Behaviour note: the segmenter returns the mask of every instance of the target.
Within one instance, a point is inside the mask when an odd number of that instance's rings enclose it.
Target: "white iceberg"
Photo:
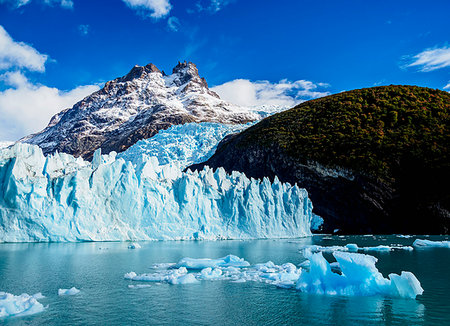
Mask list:
[[[413,244],[414,247],[422,248],[431,247],[446,248],[450,248],[450,241],[434,241],[422,239],[416,239]]]
[[[377,258],[364,254],[340,252],[333,252],[336,262],[330,263],[323,257],[321,252],[313,254],[307,252],[308,260],[304,262],[298,267],[291,263],[277,265],[270,261],[265,263],[251,265],[242,258],[232,255],[217,259],[202,259],[184,258],[177,264],[157,264],[156,266],[167,266],[167,269],[159,269],[152,273],[138,274],[131,272],[124,275],[125,279],[136,281],[181,284],[196,283],[200,281],[222,281],[226,280],[237,283],[242,283],[250,281],[270,284],[283,288],[295,288],[300,291],[316,294],[353,296],[368,296],[379,295],[391,297],[414,298],[423,293],[420,283],[412,273],[402,271],[401,275],[391,274],[385,279],[375,266]],[[241,263],[235,264],[226,264],[226,257],[233,257],[227,260]]]
[[[134,272],[126,273],[123,278],[134,281],[155,282],[167,283],[174,284],[182,284],[197,283],[197,280],[193,274],[188,274],[186,267],[180,267],[180,268],[163,271],[159,271],[154,273],[147,273],[138,275]]]
[[[74,287],[73,287],[69,289],[58,289],[58,295],[61,296],[68,296],[75,295],[81,292],[80,291],[80,290]]]
[[[245,267],[250,266],[250,263],[239,257],[233,255],[229,255],[222,258],[217,259],[201,258],[184,258],[179,261],[175,266],[179,268],[180,267],[184,267],[188,269],[202,269],[210,267]]]
[[[386,278],[379,272],[375,265],[377,261],[375,257],[363,254],[342,252],[337,251],[332,253],[338,264],[341,274],[333,272],[330,264],[323,256],[321,252],[309,255],[310,265],[309,271],[302,272],[296,284],[296,289],[303,292],[318,294],[354,296],[366,296],[381,295],[392,297],[414,298],[418,295],[422,294],[423,290],[417,278],[411,272],[402,272],[401,275],[391,274]]]
[[[292,238],[311,235],[312,205],[306,190],[281,182],[276,178],[272,183],[266,178],[262,180],[249,179],[242,173],[235,172],[228,174],[221,168],[214,171],[208,168],[200,172],[182,172],[178,164],[159,165],[157,157],[140,156],[138,165],[115,157],[115,153],[102,156],[97,150],[91,163],[67,154],[58,153],[45,157],[38,146],[19,143],[10,148],[0,150],[0,242],[21,242],[50,241],[54,242],[79,241],[129,241],[152,240],[208,239]]]
[[[38,313],[44,311],[44,307],[40,302],[36,301],[43,298],[42,294],[38,293],[32,296],[25,293],[17,296],[9,293],[0,291],[0,318],[15,317],[29,315]]]

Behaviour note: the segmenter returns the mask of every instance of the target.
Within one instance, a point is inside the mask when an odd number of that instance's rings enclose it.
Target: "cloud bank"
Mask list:
[[[450,46],[444,46],[446,47],[439,48],[427,49],[412,57],[413,61],[406,66],[408,67],[419,67],[419,71],[426,72],[432,71],[450,66]]]
[[[221,98],[232,103],[243,106],[277,105],[278,106],[293,106],[306,100],[325,96],[331,94],[323,89],[330,85],[323,83],[315,83],[305,80],[290,81],[285,78],[277,83],[272,83],[268,81],[257,81],[253,82],[247,79],[237,79],[211,88],[218,94]]]
[[[0,24],[0,70],[6,70],[14,67],[23,68],[33,71],[37,71],[41,72],[45,71],[45,62],[49,59],[47,55],[39,53],[36,49],[22,42],[15,42],[3,27]]]
[[[0,71],[4,70],[0,75],[0,140],[14,141],[30,133],[36,132],[44,128],[54,114],[74,104],[91,93],[99,89],[98,85],[79,86],[71,90],[63,91],[56,88],[30,82],[24,72],[29,71],[44,72],[48,56],[22,42],[15,41],[0,24]]]
[[[8,72],[0,76],[1,83],[11,87],[0,92],[0,131],[0,140],[8,140],[13,141],[31,133],[36,132],[46,127],[51,117],[61,110],[72,106],[77,102],[100,88],[96,85],[80,86],[72,90],[67,91],[63,91],[56,88],[31,83],[21,72]]]

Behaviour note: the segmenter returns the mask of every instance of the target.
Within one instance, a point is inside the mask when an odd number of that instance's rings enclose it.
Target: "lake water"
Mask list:
[[[450,325],[450,249],[419,249],[412,251],[396,251],[385,253],[370,253],[379,259],[377,266],[385,277],[389,273],[399,273],[403,270],[413,272],[422,284],[425,293],[415,300],[378,297],[347,297],[305,294],[292,289],[281,289],[272,285],[254,282],[234,283],[227,281],[203,281],[197,284],[176,285],[151,283],[149,287],[136,289],[127,286],[135,283],[123,278],[124,274],[131,271],[138,273],[149,272],[152,264],[176,262],[185,257],[204,258],[216,258],[231,254],[244,258],[252,264],[272,261],[276,264],[290,262],[297,265],[305,260],[299,248],[307,244],[316,244],[324,246],[355,243],[361,246],[387,245],[394,244],[411,245],[415,238],[400,238],[393,236],[364,237],[360,236],[336,237],[316,236],[302,239],[290,240],[220,241],[141,242],[142,249],[130,250],[127,243],[62,243],[40,244],[0,244],[0,290],[14,294],[41,292],[47,298],[38,300],[47,307],[44,312],[30,316],[0,320],[0,324],[11,325],[150,325],[154,324],[179,325],[343,325]],[[82,290],[78,295],[61,297],[57,295],[58,289],[73,287]],[[430,240],[446,240],[446,237],[429,237]]]

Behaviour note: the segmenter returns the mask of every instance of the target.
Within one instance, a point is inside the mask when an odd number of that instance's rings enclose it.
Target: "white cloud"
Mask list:
[[[207,11],[213,13],[217,12],[224,8],[226,6],[235,1],[236,0],[207,0],[205,1],[198,1],[195,5],[195,10],[191,9],[188,9],[188,13],[194,13],[195,11],[200,12]]]
[[[167,16],[172,8],[169,0],[121,0],[129,7],[137,11],[145,16],[149,16],[156,19],[161,18]]]
[[[291,81],[284,79],[275,84],[268,81],[259,81],[253,82],[246,79],[237,79],[212,88],[222,99],[238,105],[246,106],[269,105],[292,106],[309,99],[325,96],[331,94],[328,92],[321,89],[330,86],[324,83],[316,84],[310,81],[303,80]]]
[[[178,31],[180,26],[180,22],[178,18],[173,16],[171,17],[169,17],[168,21],[167,21],[169,29],[173,31]]]
[[[412,57],[413,61],[406,66],[408,67],[412,67],[416,66],[420,67],[420,71],[427,72],[443,68],[450,66],[450,46],[446,46],[441,48],[427,49],[416,55]]]
[[[24,68],[34,71],[38,71],[42,72],[45,71],[45,63],[48,57],[47,55],[39,53],[36,49],[22,42],[15,42],[3,27],[0,24],[0,70],[8,69],[13,67]]]
[[[71,0],[44,0],[40,2],[42,2],[47,5],[53,6],[54,5],[59,5],[64,8],[68,9],[72,9],[73,7],[73,1]],[[17,8],[21,7],[31,2],[31,0],[0,0],[0,3],[9,3],[12,7]]]
[[[450,80],[449,83],[445,86],[442,88],[445,90],[449,90],[450,92]]]
[[[99,85],[94,85],[80,86],[72,90],[67,91],[63,91],[56,88],[33,84],[21,72],[8,72],[0,76],[4,84],[10,87],[0,92],[0,140],[16,140],[24,136],[41,130],[46,127],[51,117],[58,112],[73,105],[86,96],[99,89]]]
[[[82,24],[78,26],[78,30],[82,35],[86,35],[90,32],[89,31],[90,26],[86,24]]]

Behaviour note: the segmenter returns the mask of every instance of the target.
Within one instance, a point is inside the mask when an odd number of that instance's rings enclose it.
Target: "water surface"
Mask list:
[[[379,258],[377,266],[384,276],[390,273],[399,273],[404,270],[413,272],[420,281],[425,292],[415,300],[374,297],[351,297],[316,295],[301,293],[292,289],[281,289],[271,285],[256,282],[234,283],[227,281],[203,281],[198,284],[176,285],[151,283],[148,288],[130,289],[128,284],[138,284],[122,278],[126,272],[146,273],[154,263],[176,262],[184,257],[204,258],[216,258],[231,254],[244,258],[252,264],[273,261],[276,265],[290,262],[297,265],[306,260],[299,249],[304,245],[315,244],[324,246],[354,243],[361,247],[367,246],[399,244],[411,245],[415,238],[400,238],[393,236],[353,236],[345,237],[316,236],[295,240],[213,241],[191,241],[141,242],[142,249],[130,250],[127,243],[61,243],[39,244],[0,244],[0,290],[14,294],[41,292],[47,297],[38,301],[49,307],[42,313],[26,317],[1,320],[6,325],[52,325],[59,324],[82,325],[150,325],[154,324],[173,325],[182,324],[207,325],[329,325],[450,325],[450,249],[437,248],[383,253],[369,253]],[[69,288],[73,286],[81,290],[81,294],[60,298],[57,294],[58,288]],[[446,240],[446,237],[428,237],[432,240]]]

